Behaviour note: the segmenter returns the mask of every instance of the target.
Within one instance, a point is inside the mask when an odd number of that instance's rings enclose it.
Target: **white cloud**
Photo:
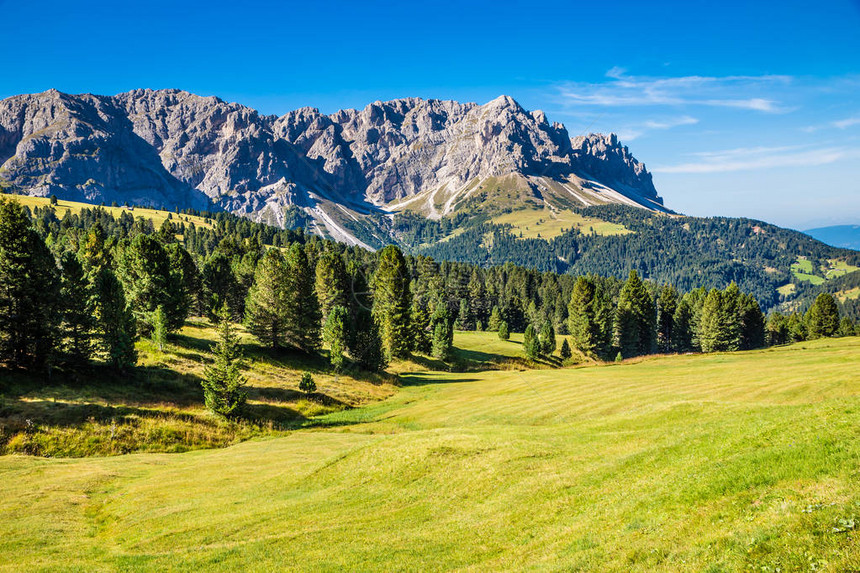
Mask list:
[[[561,102],[568,107],[596,106],[601,107],[685,106],[729,107],[771,113],[783,113],[792,110],[776,100],[775,89],[790,84],[794,79],[789,76],[772,75],[756,76],[727,76],[721,77],[699,76],[665,77],[631,76],[624,69],[615,67],[607,72],[608,81],[597,83],[569,82],[558,86]]]
[[[666,130],[678,127],[698,124],[700,122],[697,118],[685,115],[680,117],[648,120],[640,124],[638,123],[623,127],[618,130],[618,136],[622,141],[629,142],[634,140],[644,135],[650,131],[661,130]]]
[[[860,116],[856,116],[854,117],[848,118],[841,120],[832,122],[831,125],[839,129],[845,129],[852,126],[856,125],[860,125]]]
[[[830,129],[834,128],[843,130],[856,125],[860,125],[860,116],[854,116],[843,119],[829,122],[824,124],[808,126],[801,129],[805,132],[811,133],[825,129]]]
[[[719,151],[692,153],[700,160],[667,166],[660,166],[650,169],[655,173],[711,173],[787,167],[819,166],[847,159],[860,159],[860,149],[835,147],[813,148],[806,146],[784,146],[774,147],[739,148]]]

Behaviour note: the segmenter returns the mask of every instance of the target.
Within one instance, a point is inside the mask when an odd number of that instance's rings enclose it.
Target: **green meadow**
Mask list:
[[[13,454],[0,457],[0,570],[7,571],[238,571],[439,571],[557,570],[562,571],[841,571],[860,569],[857,529],[860,516],[860,337],[823,340],[743,353],[654,357],[612,365],[531,369],[511,360],[501,369],[469,369],[462,373],[402,368],[399,389],[364,392],[382,399],[317,415],[306,410],[314,425],[255,437],[218,449],[54,459]],[[485,354],[513,360],[516,341],[502,343],[491,333],[457,334],[456,345],[479,362]],[[290,386],[289,377],[270,383],[255,375],[256,385]]]

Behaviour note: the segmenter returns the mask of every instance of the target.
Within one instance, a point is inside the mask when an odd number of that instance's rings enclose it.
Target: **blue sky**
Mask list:
[[[55,88],[66,92],[112,94],[139,87],[183,89],[239,102],[276,115],[307,104],[327,112],[397,97],[416,96],[484,102],[505,93],[530,109],[543,109],[551,119],[564,123],[572,135],[594,131],[614,131],[649,168],[668,206],[691,215],[749,216],[796,228],[860,222],[860,0],[708,2],[464,2],[406,3],[384,2],[148,2],[144,3],[24,1],[0,0],[4,24],[0,97]]]

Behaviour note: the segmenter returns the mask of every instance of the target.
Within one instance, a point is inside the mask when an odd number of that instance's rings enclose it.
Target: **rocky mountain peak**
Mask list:
[[[387,204],[433,193],[429,214],[442,214],[454,208],[457,196],[474,187],[471,182],[509,174],[567,182],[593,180],[622,194],[630,201],[652,207],[660,202],[648,172],[613,135],[592,134],[571,139],[563,124],[550,122],[543,111],[526,111],[512,97],[503,95],[483,105],[446,100],[411,98],[372,102],[360,110],[346,109],[329,115],[307,106],[277,117],[262,115],[252,108],[175,89],[139,89],[113,96],[69,95],[54,90],[0,100],[0,186],[21,192],[97,202],[129,202],[153,205],[205,207],[210,201],[224,209],[281,223],[285,206],[297,205],[313,215],[321,199],[364,209],[386,208]]]

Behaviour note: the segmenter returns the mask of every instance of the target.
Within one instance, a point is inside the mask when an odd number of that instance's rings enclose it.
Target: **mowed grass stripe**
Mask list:
[[[324,418],[334,425],[329,430],[297,431],[283,438],[246,442],[230,448],[174,455],[148,454],[81,460],[47,460],[10,456],[0,459],[0,563],[15,563],[7,570],[258,570],[357,571],[518,570],[680,571],[789,570],[846,570],[860,566],[853,532],[837,530],[860,512],[860,399],[860,339],[825,340],[772,350],[726,355],[653,358],[633,364],[553,370],[421,374],[387,401]]]

